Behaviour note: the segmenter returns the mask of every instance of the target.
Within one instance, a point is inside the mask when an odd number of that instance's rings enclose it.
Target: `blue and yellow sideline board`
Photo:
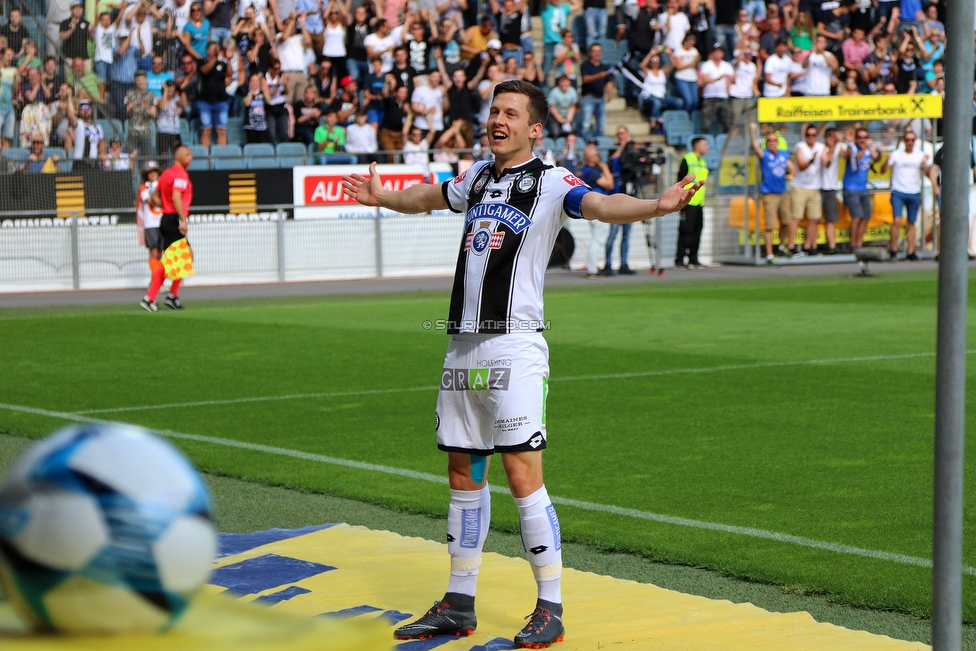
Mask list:
[[[426,611],[445,589],[450,561],[444,544],[346,525],[325,525],[297,530],[275,530],[245,535],[221,535],[221,556],[200,600],[171,634],[149,638],[102,638],[0,637],[0,645],[6,651],[38,650],[207,649],[369,650],[395,647],[392,632],[397,625]],[[754,606],[688,595],[648,585],[565,568],[563,578],[567,640],[553,647],[555,651],[610,649],[628,650],[815,651],[921,651],[930,647],[817,622],[807,613],[774,614]],[[397,651],[496,651],[513,648],[512,639],[535,604],[535,585],[526,560],[485,553],[478,588],[478,630],[468,638],[442,637],[396,644]]]

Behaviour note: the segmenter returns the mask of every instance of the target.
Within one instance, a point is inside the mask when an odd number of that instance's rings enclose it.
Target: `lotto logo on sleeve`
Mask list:
[[[511,373],[511,368],[492,368],[460,369],[444,368],[441,375],[440,389],[446,391],[478,391],[493,390],[508,391]]]

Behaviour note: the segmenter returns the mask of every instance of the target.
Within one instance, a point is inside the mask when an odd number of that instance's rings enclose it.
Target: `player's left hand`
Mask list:
[[[658,207],[661,212],[668,213],[677,212],[686,207],[696,193],[705,185],[705,181],[694,182],[695,178],[693,174],[689,174],[682,180],[668,188],[659,198]],[[685,186],[691,184],[689,187],[685,188]]]
[[[370,164],[369,170],[370,176],[366,178],[359,174],[343,175],[343,182],[342,184],[345,194],[354,199],[361,204],[374,207],[379,205],[378,195],[382,190],[382,185],[380,177],[376,170],[376,162]]]

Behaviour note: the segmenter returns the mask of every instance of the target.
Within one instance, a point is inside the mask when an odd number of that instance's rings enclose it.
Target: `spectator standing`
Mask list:
[[[200,144],[209,148],[211,143],[211,132],[215,128],[217,136],[217,145],[227,145],[228,108],[229,100],[225,91],[231,80],[230,70],[226,62],[220,58],[220,46],[215,42],[211,42],[207,48],[205,61],[199,69],[200,81],[200,90],[196,105],[196,111],[200,124]]]
[[[71,70],[67,80],[72,87],[74,96],[80,99],[88,99],[101,105],[105,105],[106,87],[105,82],[101,81],[94,72],[85,69],[85,60],[77,56],[72,62]]]
[[[14,51],[10,48],[0,49],[0,151],[11,147],[15,134],[14,124],[15,120],[15,114],[14,99],[20,91],[21,79],[21,73],[13,64]]]
[[[285,18],[283,30],[276,36],[277,44],[277,54],[282,76],[285,80],[285,101],[290,104],[301,101],[304,95],[305,88],[308,84],[308,75],[305,62],[305,48],[309,41],[298,23],[297,14],[293,11]],[[339,25],[339,40],[344,39],[345,27]],[[332,64],[332,69],[337,70],[335,58],[325,55]],[[330,45],[330,34],[328,24],[326,30],[326,45]],[[341,70],[345,70],[344,55],[338,59],[342,62]],[[346,51],[343,45],[342,52]],[[331,3],[330,7],[337,3]],[[279,141],[285,140],[279,137]]]
[[[557,157],[557,165],[565,168],[573,174],[579,174],[581,155],[576,134],[571,131],[565,138],[562,150]],[[592,269],[596,269],[595,260]]]
[[[29,39],[28,33],[22,22],[22,15],[19,8],[14,7],[10,9],[7,18],[7,23],[0,28],[0,36],[6,40],[6,47],[13,51],[15,58],[19,59],[24,54],[24,45]]]
[[[286,88],[287,78],[281,72],[281,63],[276,59],[270,59],[268,71],[264,74],[264,82],[270,94],[266,108],[267,129],[271,144],[288,141],[288,126],[289,118],[286,106],[287,102]]]
[[[368,13],[365,5],[359,5],[353,11],[353,21],[347,28],[346,44],[347,50],[347,71],[359,85],[364,85],[366,77],[370,70],[369,58],[365,45],[365,39],[369,34]],[[300,0],[300,2],[308,2],[311,0]]]
[[[798,20],[790,31],[789,40],[791,49],[798,48],[805,53],[809,52],[813,46],[813,40],[816,34],[816,28],[813,23],[811,11],[799,11]]]
[[[721,0],[715,4],[715,15],[714,19],[715,29],[715,39],[723,44],[726,51],[731,52],[735,51],[735,25],[737,21],[738,12],[742,3],[734,0]]]
[[[828,246],[827,255],[833,255],[837,254],[836,239],[836,224],[839,219],[839,208],[837,199],[836,188],[839,177],[840,146],[838,142],[837,130],[831,127],[826,129],[824,133],[824,147],[822,156],[821,175],[821,198],[823,219],[825,224],[825,234]],[[812,239],[808,228],[806,249],[816,251],[817,247],[817,235],[814,231]]]
[[[807,70],[803,64],[805,59],[809,52],[794,46],[792,49],[792,54],[790,74],[790,96],[805,96],[807,93]]]
[[[458,25],[450,19],[442,19],[440,28],[438,31],[438,38],[433,41],[435,56],[436,57],[439,51],[443,59],[446,73],[452,75],[454,70],[460,68],[465,67],[461,59],[461,55],[460,36],[462,32],[458,29]]]
[[[185,25],[189,21],[190,17],[191,6],[188,0],[164,0],[164,9],[172,18],[172,27],[176,34],[181,34]],[[253,8],[252,10],[252,20],[253,18]]]
[[[588,138],[602,136],[605,129],[605,121],[606,115],[605,104],[606,86],[613,79],[610,67],[602,62],[602,46],[598,44],[591,44],[588,49],[588,59],[580,65],[580,72],[582,80],[581,94],[582,122],[581,127]]]
[[[684,103],[684,109],[690,113],[696,110],[699,104],[698,68],[700,59],[700,55],[695,46],[696,37],[692,34],[687,34],[680,46],[671,53],[671,61],[674,67],[674,87]]]
[[[441,74],[437,69],[428,74],[426,84],[415,89],[411,99],[412,109],[415,115],[414,125],[425,132],[432,130],[437,134],[444,130],[443,116],[444,112],[444,91],[441,87]]]
[[[842,56],[841,46],[843,41],[851,34],[849,11],[850,5],[846,2],[835,2],[831,1],[829,5],[836,5],[831,9],[822,9],[817,24],[817,34],[826,37],[826,50],[838,57]]]
[[[384,90],[384,110],[378,136],[381,150],[389,152],[402,151],[406,136],[406,132],[410,124],[408,117],[410,110],[406,86],[398,85],[391,76]],[[389,154],[390,162],[394,162],[394,154]]]
[[[831,94],[832,78],[839,68],[839,64],[836,58],[827,48],[828,38],[822,34],[818,34],[815,39],[814,48],[801,64],[806,71],[806,77],[805,94],[809,96],[827,96]]]
[[[171,80],[166,80],[163,85],[162,96],[158,99],[156,107],[156,148],[157,156],[169,158],[177,145],[181,143],[180,134],[180,118],[183,112],[183,96],[177,92],[175,82]]]
[[[378,130],[380,121],[382,120],[383,108],[383,93],[386,83],[387,76],[381,72],[382,61],[377,57],[373,62],[374,70],[364,78],[364,109],[367,113],[367,122]]]
[[[93,39],[95,47],[94,64],[94,71],[101,81],[107,81],[110,67],[113,61],[116,32],[116,25],[112,22],[110,12],[104,10],[99,16],[99,21],[95,26]]]
[[[394,74],[399,82],[407,87],[410,94],[414,92],[414,77],[417,76],[413,68],[410,64],[407,50],[402,46],[397,46],[394,50],[393,54],[394,60],[394,65],[390,73]]]
[[[316,88],[317,94],[324,104],[329,105],[335,98],[338,85],[333,71],[331,61],[324,60],[319,63],[315,76],[311,80],[311,85]],[[378,57],[375,61],[381,61]]]
[[[557,85],[550,90],[547,98],[550,114],[547,123],[551,137],[556,138],[562,137],[571,132],[576,113],[576,106],[579,100],[579,95],[567,76],[561,75],[558,80]]]
[[[729,89],[730,103],[730,123],[735,124],[739,117],[755,108],[759,94],[758,82],[761,72],[761,65],[756,63],[756,52],[746,49],[738,52],[733,62],[734,74],[734,80]]]
[[[39,69],[35,68],[27,68],[26,81],[22,83],[21,92],[25,104],[21,113],[20,124],[20,147],[29,147],[34,135],[41,135],[46,147],[50,141],[52,109],[50,105],[54,100],[53,89],[50,84],[43,81]]]
[[[658,18],[658,22],[664,34],[663,45],[675,52],[681,48],[686,35],[690,33],[691,27],[690,22],[687,15],[679,10],[678,0],[667,0],[665,11],[660,14]]]
[[[428,152],[436,134],[433,130],[428,130],[426,137],[418,127],[414,126],[409,129],[407,140],[403,146],[405,164],[422,165],[426,167],[429,163],[429,156]]]
[[[457,130],[460,136],[468,143],[474,143],[474,127],[472,120],[474,113],[475,100],[474,93],[484,73],[484,67],[479,71],[481,76],[477,76],[469,82],[463,69],[458,68],[454,70],[452,77],[452,85],[448,92],[448,117],[451,125],[458,125]],[[439,62],[443,68],[443,61]]]
[[[525,9],[525,0],[521,0],[517,3],[513,0],[503,0],[500,7],[497,0],[489,0],[492,11],[494,15],[499,37],[502,46],[501,53],[504,60],[514,56],[520,68],[523,64],[523,51],[521,45],[522,22]],[[606,27],[606,9],[605,4],[603,9],[604,15],[603,22],[605,33]]]
[[[843,201],[851,216],[850,244],[853,250],[863,246],[863,239],[867,225],[872,216],[871,198],[867,186],[868,176],[872,163],[880,159],[880,151],[874,147],[866,129],[857,128],[853,142],[846,143],[840,154],[846,161],[843,179]]]
[[[897,94],[916,94],[920,77],[924,82],[924,74],[921,68],[919,60],[916,54],[916,46],[912,39],[912,34],[906,31],[899,46],[899,53],[895,83]]]
[[[469,27],[465,30],[464,35],[461,39],[461,58],[465,61],[470,61],[476,57],[480,57],[485,53],[488,48],[488,42],[494,38],[494,22],[491,16],[485,14],[478,23],[480,24]],[[469,76],[474,76],[470,74],[471,71],[469,67]]]
[[[150,8],[155,16],[161,16],[153,3],[148,1],[139,3],[127,14],[128,18],[127,28],[130,32],[131,46],[133,48],[137,68],[146,69],[150,68],[153,52],[153,21],[148,14]]]
[[[882,175],[891,171],[891,201],[893,216],[893,222],[891,228],[890,251],[892,259],[896,257],[899,249],[901,220],[904,215],[907,220],[906,247],[907,260],[918,260],[915,250],[915,224],[921,204],[921,176],[929,172],[929,157],[919,148],[915,148],[916,134],[908,131],[903,138],[904,149],[897,148],[891,151],[882,169]]]
[[[934,84],[930,84],[929,80],[932,76],[936,64],[942,64],[944,71],[944,63],[943,59],[945,51],[944,31],[932,30],[926,36],[924,40],[920,39],[916,39],[918,55],[921,61],[923,79],[919,79],[919,86],[924,88],[924,92],[930,91],[934,88]]]
[[[679,98],[668,95],[667,73],[662,67],[661,57],[656,50],[649,53],[641,63],[640,69],[644,74],[643,84],[640,93],[640,101],[644,112],[649,113],[652,130],[659,132],[663,129],[663,122],[661,116],[663,110],[683,109],[685,103]]]
[[[365,37],[363,43],[369,58],[380,57],[383,62],[382,72],[386,73],[393,69],[393,50],[402,44],[402,27],[392,30],[386,20],[381,18],[376,21],[376,31]]]
[[[760,37],[759,60],[764,64],[767,59],[775,53],[777,43],[782,40],[785,44],[788,38],[788,32],[782,25],[782,19],[778,16],[771,16],[767,21],[767,27]]]
[[[229,82],[225,90],[228,100],[229,116],[234,117],[240,113],[241,102],[247,78],[247,68],[233,38],[226,38],[223,43],[223,47],[220,55],[222,60],[227,64],[229,78]]]
[[[304,97],[293,105],[294,125],[294,136],[293,140],[301,142],[307,145],[314,142],[314,134],[319,125],[323,112],[314,86],[306,86],[304,93]]]
[[[321,0],[296,0],[294,10],[297,17],[301,22],[302,30],[308,37],[310,46],[317,55],[324,51],[325,41],[323,14],[325,3]]]
[[[731,64],[724,60],[724,51],[719,43],[715,43],[709,55],[709,59],[700,65],[698,82],[702,89],[702,124],[704,132],[710,132],[713,121],[717,117],[721,125],[723,134],[730,130],[732,122],[729,91],[736,75],[735,71]]]
[[[190,17],[180,33],[180,38],[187,52],[201,63],[206,56],[206,49],[210,39],[210,21],[204,16],[202,3],[197,0],[192,1],[190,7]]]
[[[41,70],[42,62],[38,55],[37,47],[35,43],[29,40],[23,42],[23,52],[17,59],[17,67],[21,70],[22,74],[26,73],[26,70],[31,68]]]
[[[861,73],[863,82],[867,85],[869,92],[873,94],[881,93],[885,85],[889,83],[894,83],[896,62],[888,50],[889,38],[885,35],[879,34],[874,37],[874,49],[865,59]]]
[[[607,237],[605,255],[606,260],[605,269],[610,269],[612,274],[612,253],[617,234],[621,232],[620,255],[621,262],[617,273],[621,275],[636,275],[636,271],[630,269],[628,262],[629,256],[629,241],[633,223],[625,224],[610,224],[610,230]],[[613,193],[626,192],[622,184],[621,156],[624,150],[630,142],[630,132],[626,126],[620,125],[617,129],[616,135],[618,140],[618,147],[610,157],[609,167],[613,176],[614,184]]]
[[[164,69],[164,59],[160,56],[153,56],[151,69],[146,73],[147,85],[147,89],[157,97],[163,96],[163,89],[165,82],[174,80],[173,73]]]
[[[794,154],[797,171],[791,187],[791,201],[793,213],[789,236],[789,246],[794,257],[801,257],[811,253],[809,245],[803,250],[799,244],[794,244],[799,225],[805,214],[808,221],[806,242],[811,242],[811,231],[815,242],[819,222],[822,216],[821,186],[824,145],[818,141],[819,128],[809,123],[804,130],[804,140],[795,145]]]
[[[128,120],[127,137],[127,148],[131,150],[138,150],[142,156],[153,156],[153,144],[151,130],[151,125],[157,114],[156,97],[147,87],[147,79],[146,72],[140,69],[136,71],[134,76],[135,88],[129,90],[124,97],[125,113]]]
[[[59,35],[62,55],[65,60],[72,60],[78,56],[87,62],[89,58],[88,45],[90,24],[84,17],[84,0],[71,0],[70,7],[70,16],[61,22]]]
[[[687,269],[692,266],[702,267],[698,254],[703,226],[703,210],[705,195],[705,185],[701,186],[690,202],[680,213],[675,265],[679,269]],[[693,183],[706,182],[709,172],[705,159],[709,146],[706,138],[698,137],[691,140],[690,149],[680,163],[677,177],[679,182],[690,174],[694,175]]]
[[[359,112],[360,104],[357,83],[348,75],[340,81],[341,91],[333,101],[330,108],[336,111],[338,122],[344,126],[353,121],[355,114]]]
[[[614,180],[608,165],[601,160],[598,148],[591,144],[585,147],[583,151],[583,162],[584,166],[581,172],[582,181],[594,191],[606,195],[613,194],[615,186]],[[610,225],[596,220],[590,220],[590,240],[587,259],[587,278],[595,278],[599,276],[610,276],[615,275],[608,259],[603,268],[599,270],[597,261],[601,248],[605,248]]]
[[[183,96],[184,102],[184,117],[188,119],[192,117],[195,110],[195,104],[199,95],[200,83],[200,78],[198,73],[196,60],[189,54],[184,54],[181,60],[181,76],[177,77],[176,84],[177,91]]]
[[[548,76],[553,60],[556,46],[562,42],[562,31],[567,28],[570,13],[578,11],[580,7],[578,0],[572,0],[571,4],[564,4],[563,0],[547,0],[541,12],[543,47],[543,60],[542,64],[544,74]]]
[[[129,90],[135,88],[134,77],[137,69],[136,58],[136,51],[132,46],[131,32],[127,32],[120,26],[116,41],[116,48],[113,55],[113,62],[110,68],[109,77],[109,86],[112,103],[112,114],[116,119],[124,120],[126,115],[125,97]]]
[[[720,43],[724,51],[725,43],[712,37],[710,26],[710,19],[714,12],[715,0],[690,0],[687,10],[691,25],[690,32],[696,36],[696,44],[702,59],[706,59],[709,53],[707,49],[716,42]]]
[[[330,0],[325,10],[326,20],[324,28],[324,43],[321,54],[332,62],[336,75],[341,78],[347,75],[346,59],[347,55],[346,44],[347,27],[351,21],[346,4],[340,0]]]
[[[574,41],[573,32],[565,28],[562,33],[562,42],[555,46],[552,64],[548,72],[549,85],[554,87],[556,79],[561,75],[567,76],[575,87],[580,76],[578,70],[582,57],[578,46]]]
[[[65,20],[72,17],[71,5],[80,0],[48,0],[47,4],[48,10],[46,16],[47,56],[55,56],[58,54],[62,40],[60,36],[61,32],[61,26]]]
[[[100,161],[106,158],[105,136],[101,126],[95,123],[92,112],[92,102],[84,98],[77,103],[77,112],[69,97],[66,105],[69,127],[73,134],[73,151],[71,157],[75,162],[75,168],[101,169]]]
[[[246,143],[270,143],[271,141],[268,131],[267,110],[271,100],[271,94],[264,77],[256,72],[249,76],[248,89],[244,97],[245,113],[244,130]]]
[[[764,231],[766,263],[771,265],[774,261],[773,232],[775,222],[779,222],[779,239],[781,248],[787,242],[792,217],[789,195],[787,191],[787,182],[792,180],[795,173],[795,169],[788,152],[779,149],[779,136],[772,130],[765,137],[765,148],[760,148],[756,133],[756,123],[749,123],[749,130],[752,149],[760,161],[760,192],[765,224]]]
[[[864,65],[865,60],[871,51],[871,47],[866,38],[866,33],[864,29],[860,27],[854,27],[851,32],[850,36],[843,41],[841,48],[845,70],[856,70],[859,74]]]
[[[204,0],[203,7],[203,13],[209,22],[211,27],[210,34],[210,40],[217,42],[222,44],[226,39],[232,37],[231,23],[232,15],[232,0]]]
[[[583,0],[584,17],[586,26],[586,43],[587,47],[600,43],[602,39],[606,37],[607,29],[607,6],[605,0]]]

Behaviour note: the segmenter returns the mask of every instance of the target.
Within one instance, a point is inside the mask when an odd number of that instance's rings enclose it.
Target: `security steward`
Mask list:
[[[698,254],[703,224],[703,208],[705,196],[705,185],[702,185],[685,208],[680,213],[675,267],[681,269],[704,266],[699,261]],[[695,182],[706,181],[709,173],[704,157],[708,150],[708,140],[700,137],[691,140],[691,150],[682,158],[678,172],[679,181],[689,174],[694,174]]]

